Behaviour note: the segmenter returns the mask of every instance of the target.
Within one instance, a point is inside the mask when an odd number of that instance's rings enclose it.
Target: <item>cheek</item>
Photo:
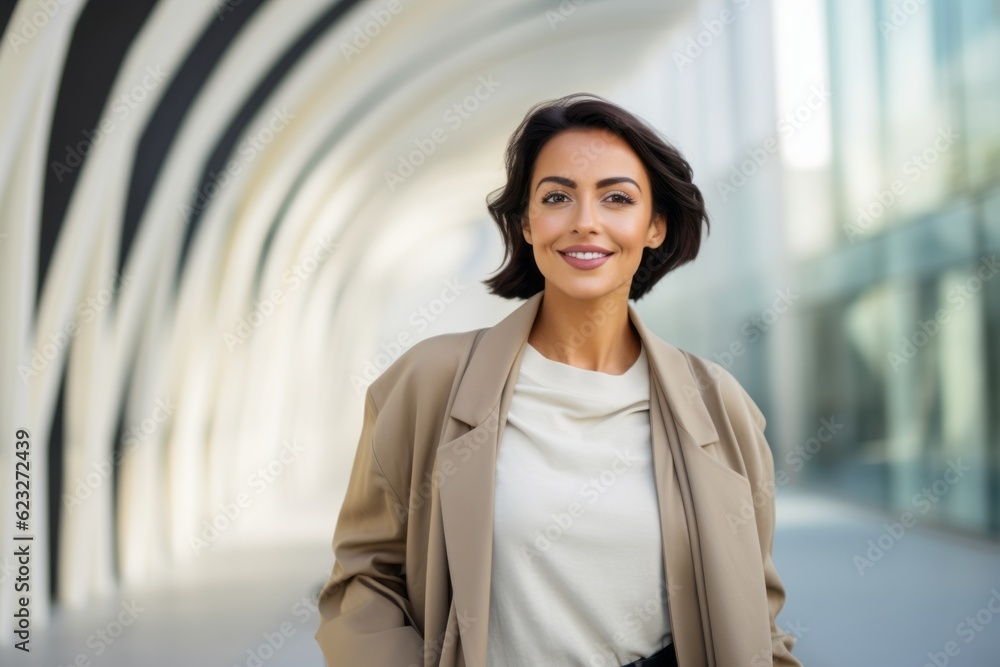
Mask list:
[[[628,271],[633,272],[638,269],[642,261],[645,240],[645,236],[641,235],[629,239],[628,246],[625,250],[623,258]]]
[[[543,245],[559,237],[561,226],[557,216],[550,214],[544,215],[536,215],[531,218],[531,229],[536,243]]]
[[[621,234],[615,241],[620,245],[627,256],[635,256],[640,255],[645,245],[646,239],[646,230],[640,229],[635,225],[630,225],[628,229],[623,229]]]

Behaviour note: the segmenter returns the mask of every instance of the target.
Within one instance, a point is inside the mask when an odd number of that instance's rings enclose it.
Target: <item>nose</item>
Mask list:
[[[596,229],[599,223],[598,217],[598,212],[590,197],[581,197],[579,203],[571,217],[571,229],[575,231],[588,232]]]

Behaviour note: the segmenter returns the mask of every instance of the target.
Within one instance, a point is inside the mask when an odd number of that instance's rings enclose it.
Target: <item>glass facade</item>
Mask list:
[[[832,95],[832,184],[835,194],[835,242],[794,266],[799,281],[810,286],[803,309],[801,378],[809,424],[834,413],[846,425],[837,447],[823,447],[803,473],[809,483],[878,504],[894,511],[911,511],[952,526],[989,534],[1000,534],[1000,267],[1000,204],[1000,2],[988,0],[911,2],[850,0],[825,3]]]
[[[664,111],[652,118],[690,159],[712,217],[712,231],[698,260],[658,287],[669,307],[648,315],[676,344],[724,365],[741,381],[768,417],[768,436],[777,464],[795,481],[895,513],[912,511],[925,520],[987,536],[1000,533],[1000,235],[1000,0],[779,0],[699,2],[698,11],[673,33],[655,82],[666,82],[664,98],[648,105]]]

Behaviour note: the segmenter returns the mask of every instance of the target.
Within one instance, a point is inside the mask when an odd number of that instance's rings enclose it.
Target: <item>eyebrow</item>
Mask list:
[[[611,185],[624,182],[632,183],[641,192],[641,188],[637,182],[631,178],[622,176],[605,178],[595,183],[598,189]],[[536,191],[544,183],[548,181],[555,182],[570,188],[576,188],[577,184],[574,180],[559,176],[546,176],[541,179],[536,187]]]

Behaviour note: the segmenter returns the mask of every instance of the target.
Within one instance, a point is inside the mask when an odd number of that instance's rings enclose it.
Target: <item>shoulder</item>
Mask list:
[[[470,352],[472,342],[481,328],[466,331],[441,334],[422,339],[407,349],[380,374],[370,385],[368,389],[377,408],[381,409],[390,399],[401,398],[414,399],[419,395],[426,398],[443,392],[446,397],[459,371],[464,365]]]
[[[763,431],[766,424],[764,415],[750,395],[730,371],[718,363],[685,350],[678,348],[685,358],[694,378],[697,389],[706,406],[713,414],[723,415],[731,422],[749,420]]]
[[[718,433],[717,456],[735,470],[752,480],[759,480],[773,473],[773,455],[764,433],[766,422],[764,415],[750,395],[728,369],[713,361],[683,350],[702,400],[712,419]]]

